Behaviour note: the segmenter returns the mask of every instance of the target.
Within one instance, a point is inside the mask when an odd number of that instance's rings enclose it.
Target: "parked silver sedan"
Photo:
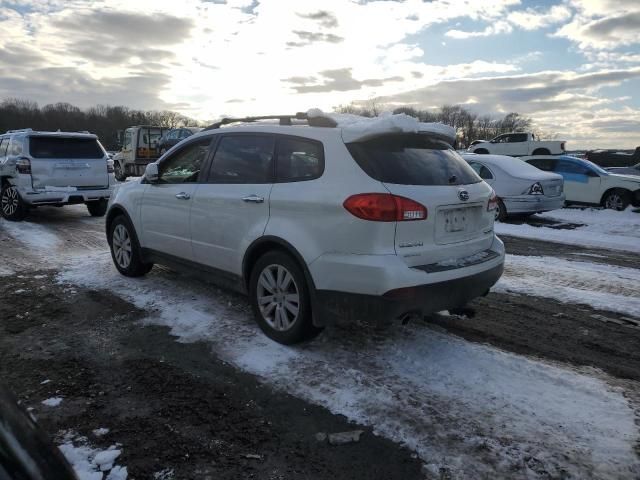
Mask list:
[[[563,192],[563,176],[556,174],[542,171],[517,158],[500,155],[482,155],[466,153],[463,157],[485,182],[492,186],[498,198],[498,207],[495,214],[496,220],[503,221],[511,214],[528,215],[563,208],[565,201],[565,196]]]

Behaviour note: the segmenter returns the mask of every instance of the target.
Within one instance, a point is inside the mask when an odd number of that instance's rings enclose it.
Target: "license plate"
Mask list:
[[[463,232],[467,229],[469,218],[470,213],[468,209],[465,208],[461,209],[455,209],[444,212],[445,227],[445,231],[449,233],[454,232]]]

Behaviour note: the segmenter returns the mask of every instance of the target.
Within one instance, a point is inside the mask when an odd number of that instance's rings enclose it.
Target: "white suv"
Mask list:
[[[62,206],[72,204],[85,203],[91,216],[102,216],[106,213],[107,203],[115,183],[113,164],[95,135],[88,133],[60,132],[42,132],[26,129],[9,131],[5,134],[0,134],[0,212],[5,219],[15,221],[23,220],[31,208],[43,205]]]
[[[403,114],[374,119],[310,113],[281,118],[280,124],[252,123],[226,128],[216,124],[173,147],[155,163],[149,165],[142,180],[117,186],[107,213],[106,230],[115,266],[125,276],[141,276],[150,270],[154,262],[206,272],[223,285],[248,294],[258,323],[267,336],[287,345],[313,337],[324,326],[337,318],[375,320],[401,319],[457,307],[488,292],[503,272],[504,247],[493,231],[495,200],[492,190],[450,146],[456,132],[440,124],[422,124]]]

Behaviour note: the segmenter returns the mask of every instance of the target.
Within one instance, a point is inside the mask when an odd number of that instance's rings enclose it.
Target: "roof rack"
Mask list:
[[[329,117],[308,117],[307,113],[303,112],[298,112],[294,115],[277,115],[259,116],[236,118],[224,118],[206,127],[203,131],[212,130],[220,128],[221,126],[233,123],[249,123],[264,120],[279,120],[279,125],[284,125],[289,126],[293,124],[291,120],[300,120],[307,121],[309,126],[333,128],[337,126],[337,122]]]
[[[23,129],[19,129],[7,130],[6,134],[7,133],[14,133],[27,132],[34,131],[30,128],[25,128]]]

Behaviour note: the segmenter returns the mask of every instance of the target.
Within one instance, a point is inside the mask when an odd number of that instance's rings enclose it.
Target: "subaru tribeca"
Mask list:
[[[221,285],[248,294],[257,322],[266,335],[281,343],[290,344],[314,337],[323,327],[336,319],[386,321],[458,307],[487,292],[503,272],[504,247],[493,231],[496,200],[492,190],[451,147],[456,132],[441,124],[423,124],[403,114],[371,119],[310,111],[306,114],[279,117],[279,124],[262,122],[265,117],[247,117],[240,126],[219,127],[239,120],[225,119],[175,146],[148,168],[140,181],[118,185],[110,202],[105,227],[115,267],[125,276],[144,276],[156,262],[208,274]]]

